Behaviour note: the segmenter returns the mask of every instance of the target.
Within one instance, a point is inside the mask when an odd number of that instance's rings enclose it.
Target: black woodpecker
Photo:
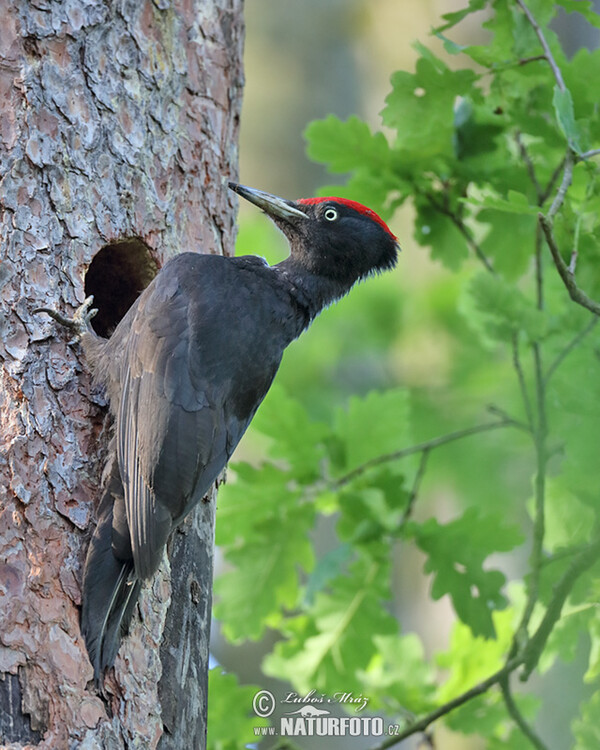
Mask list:
[[[150,578],[158,568],[168,536],[210,489],[231,456],[273,381],[286,347],[304,331],[323,308],[345,295],[358,280],[396,266],[398,246],[396,239],[379,215],[357,202],[333,197],[291,201],[231,182],[230,189],[262,209],[289,240],[290,256],[272,267],[258,256],[226,257],[187,252],[170,259],[128,311],[109,339],[98,338],[89,325],[89,299],[71,322],[52,312],[54,318],[77,329],[95,379],[106,388],[115,422],[116,459],[100,507],[97,526],[88,550],[83,577],[82,630],[97,681],[113,662],[137,601],[141,580]]]

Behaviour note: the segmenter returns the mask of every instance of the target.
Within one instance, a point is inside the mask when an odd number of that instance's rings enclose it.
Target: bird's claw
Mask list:
[[[71,318],[64,316],[60,313],[52,309],[43,307],[37,308],[33,310],[34,314],[41,313],[45,313],[57,322],[70,330],[75,334],[76,338],[79,338],[90,329],[90,320],[97,314],[98,310],[91,307],[94,297],[89,295],[85,300],[77,309]]]

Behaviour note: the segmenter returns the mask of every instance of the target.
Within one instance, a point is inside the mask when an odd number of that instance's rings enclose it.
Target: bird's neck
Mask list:
[[[285,260],[281,262],[274,267],[282,280],[289,288],[290,292],[298,305],[307,311],[307,327],[322,310],[348,293],[352,285],[320,275],[308,269],[290,256]]]

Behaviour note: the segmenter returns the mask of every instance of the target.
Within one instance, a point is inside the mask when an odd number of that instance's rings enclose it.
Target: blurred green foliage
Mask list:
[[[401,256],[399,273],[368,281],[328,312],[287,353],[277,381],[250,428],[261,438],[262,465],[234,464],[235,480],[220,490],[216,539],[231,566],[215,583],[217,617],[232,642],[260,638],[269,627],[282,635],[263,663],[264,674],[287,680],[299,691],[353,691],[368,694],[370,707],[405,725],[493,676],[512,660],[514,672],[525,661],[543,673],[558,661],[569,662],[583,649],[579,680],[590,684],[577,716],[569,716],[572,746],[580,750],[598,748],[600,649],[600,568],[588,551],[599,547],[598,428],[600,421],[600,343],[593,313],[570,300],[537,224],[540,210],[553,220],[553,237],[578,286],[593,299],[600,297],[600,193],[597,158],[587,152],[600,146],[600,118],[595,71],[600,71],[600,51],[582,50],[568,60],[549,25],[560,6],[600,27],[600,18],[585,0],[527,0],[528,18],[521,2],[471,0],[467,9],[447,15],[436,32],[461,67],[453,69],[422,45],[415,73],[395,72],[381,119],[387,131],[374,133],[355,116],[343,121],[332,116],[307,126],[308,156],[349,177],[344,186],[324,187],[321,194],[347,196],[369,205],[388,220],[408,200],[414,212],[414,237],[437,265],[408,267]],[[548,747],[532,728],[541,701],[531,694],[512,697],[498,679],[444,718],[451,730],[484,736],[489,748]],[[433,600],[448,596],[457,619],[448,648],[429,660],[417,632],[404,632],[394,584],[398,546],[420,549]],[[487,8],[488,46],[459,46],[451,40],[452,28],[470,14]],[[265,220],[243,224],[238,249],[242,253],[278,246]],[[321,518],[334,518],[336,533],[325,551],[313,542]],[[545,58],[536,23],[551,52]],[[210,706],[219,706],[222,694],[215,689]],[[240,698],[238,710],[247,714],[251,706]]]

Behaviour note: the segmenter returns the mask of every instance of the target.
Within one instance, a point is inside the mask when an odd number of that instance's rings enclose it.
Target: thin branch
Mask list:
[[[563,260],[558,249],[552,233],[553,219],[563,205],[567,193],[572,181],[573,168],[575,161],[582,158],[575,155],[569,146],[565,157],[563,177],[560,186],[549,210],[547,216],[539,214],[539,220],[543,230],[555,264],[560,275],[573,301],[600,315],[600,305],[589,298],[576,285],[573,274]],[[540,26],[523,0],[517,0],[517,4],[520,6],[537,36],[544,51],[544,55],[551,68],[559,90],[565,92],[566,88],[560,69],[554,58]],[[587,151],[582,157],[595,156],[600,150]]]
[[[535,168],[528,151],[522,141],[520,130],[515,132],[515,140],[519,149],[520,155],[524,162],[530,179],[534,187],[538,201],[538,205],[542,205],[543,201],[541,199],[543,195],[543,191],[535,173]]]
[[[578,216],[575,226],[573,245],[570,261],[568,267],[569,272],[573,275],[575,274],[576,266],[579,253],[579,241],[581,228],[582,218],[581,212]]]
[[[499,682],[503,697],[508,713],[524,735],[537,750],[548,750],[547,746],[543,743],[523,716],[514,699],[511,691],[509,675],[505,675]]]
[[[595,149],[583,153],[577,156],[577,160],[580,161],[584,161],[588,159],[589,158],[594,157],[600,155],[600,149]]]
[[[545,62],[547,58],[544,54],[540,54],[540,55],[533,56],[526,58],[519,59],[518,63],[521,67],[532,62],[544,60]]]
[[[460,430],[387,454],[381,455],[366,462],[334,481],[330,487],[336,489],[345,485],[357,477],[374,468],[383,464],[401,459],[421,452],[428,451],[475,434],[486,432],[509,426],[527,430],[528,428],[515,420],[504,419],[493,422],[478,425]]]
[[[562,257],[555,240],[552,229],[552,222],[544,214],[540,213],[538,217],[542,230],[544,234],[555,265],[562,280],[572,300],[592,312],[596,315],[600,315],[600,305],[585,294],[577,285],[573,275],[569,270],[567,265]]]
[[[513,358],[513,365],[516,371],[528,424],[530,429],[533,430],[534,420],[533,411],[520,359],[517,333],[515,333],[512,338]]]
[[[439,203],[431,194],[421,192],[431,206],[451,220],[465,239],[477,257],[489,272],[495,273],[494,269],[489,261],[474,238],[471,232],[459,216],[448,207]]]
[[[578,577],[593,565],[600,556],[600,537],[595,542],[585,547],[576,558],[555,587],[554,595],[548,606],[546,613],[539,627],[522,654],[510,657],[502,668],[489,677],[450,701],[437,708],[419,720],[412,723],[399,734],[389,738],[370,750],[387,750],[410,736],[425,731],[433,722],[469,701],[483,694],[496,684],[502,685],[511,673],[523,664],[526,664],[526,670],[520,679],[526,680],[534,668],[553,628],[559,618],[565,601]],[[522,730],[521,724],[513,717]],[[543,744],[536,747],[545,749]]]
[[[544,378],[546,384],[547,384],[555,372],[567,357],[596,326],[599,321],[599,317],[593,317],[585,328],[574,337],[556,357],[549,367]]]
[[[526,681],[536,666],[552,630],[560,618],[563,606],[578,577],[591,567],[600,557],[600,537],[578,554],[554,588],[553,596],[547,608],[544,616],[536,631],[529,641],[524,651],[523,656],[524,669],[520,677],[521,681]]]
[[[548,62],[551,68],[558,87],[563,92],[567,90],[560,70],[553,56],[549,46],[539,25],[527,6],[523,0],[517,0],[517,4],[521,7],[529,22],[536,34],[544,51],[544,56]]]
[[[401,527],[408,521],[412,513],[414,506],[426,468],[426,467],[431,450],[431,448],[427,448],[422,451],[421,458],[415,477],[407,505],[402,517],[400,524]]]
[[[514,634],[509,656],[511,658],[520,651],[520,644],[527,641],[529,623],[538,599],[543,556],[543,546],[545,530],[545,501],[546,471],[548,456],[546,444],[547,434],[546,401],[546,386],[541,357],[541,348],[539,342],[534,342],[532,348],[534,363],[534,380],[537,416],[536,424],[531,421],[536,461],[536,468],[534,498],[535,503],[532,548],[530,558],[530,576],[526,604],[519,624]],[[537,309],[544,309],[543,276],[540,235],[538,231],[536,235],[535,258]]]
[[[535,243],[535,251],[534,255],[535,263],[535,273],[536,291],[537,305],[539,310],[544,310],[544,295],[543,272],[542,249],[542,233],[539,224],[536,226]]]
[[[572,178],[574,162],[572,150],[568,149],[564,162],[564,167],[563,178],[560,186],[548,212],[547,217],[548,221],[552,222],[555,216],[561,208],[569,188],[572,182]]]
[[[557,562],[573,556],[587,549],[588,545],[581,545],[583,544],[572,547],[566,548],[545,557],[541,562],[541,567],[543,568]]]
[[[564,603],[578,577],[593,565],[600,556],[600,537],[581,551],[555,587],[553,597],[549,604],[544,617],[536,632],[522,654],[511,656],[503,667],[489,677],[450,701],[437,708],[419,720],[412,723],[399,734],[389,738],[370,750],[387,750],[410,736],[425,731],[433,722],[469,701],[483,694],[496,684],[500,685],[507,680],[510,674],[523,664],[527,666],[520,679],[526,680],[536,665],[540,655],[555,624],[559,620]],[[524,726],[511,714],[522,730]],[[541,744],[535,747],[545,750],[545,746]],[[527,734],[531,741],[532,736]]]
[[[530,567],[531,571],[527,601],[521,621],[515,635],[514,648],[521,637],[525,636],[529,622],[539,595],[539,584],[542,566],[545,529],[545,503],[547,452],[546,447],[547,427],[546,420],[545,389],[540,349],[539,344],[535,343],[533,347],[537,406],[537,423],[534,435],[534,439],[536,458],[536,472],[534,488],[534,524]]]
[[[548,198],[552,192],[557,181],[565,165],[565,157],[559,163],[552,174],[548,183],[548,184],[540,197],[540,205],[543,205]]]
[[[370,750],[387,750],[412,735],[425,731],[429,725],[439,718],[446,715],[463,704],[484,693],[521,665],[523,658],[514,658],[509,661],[499,670],[485,680],[434,710],[421,719],[409,725],[400,734],[392,736]]]

